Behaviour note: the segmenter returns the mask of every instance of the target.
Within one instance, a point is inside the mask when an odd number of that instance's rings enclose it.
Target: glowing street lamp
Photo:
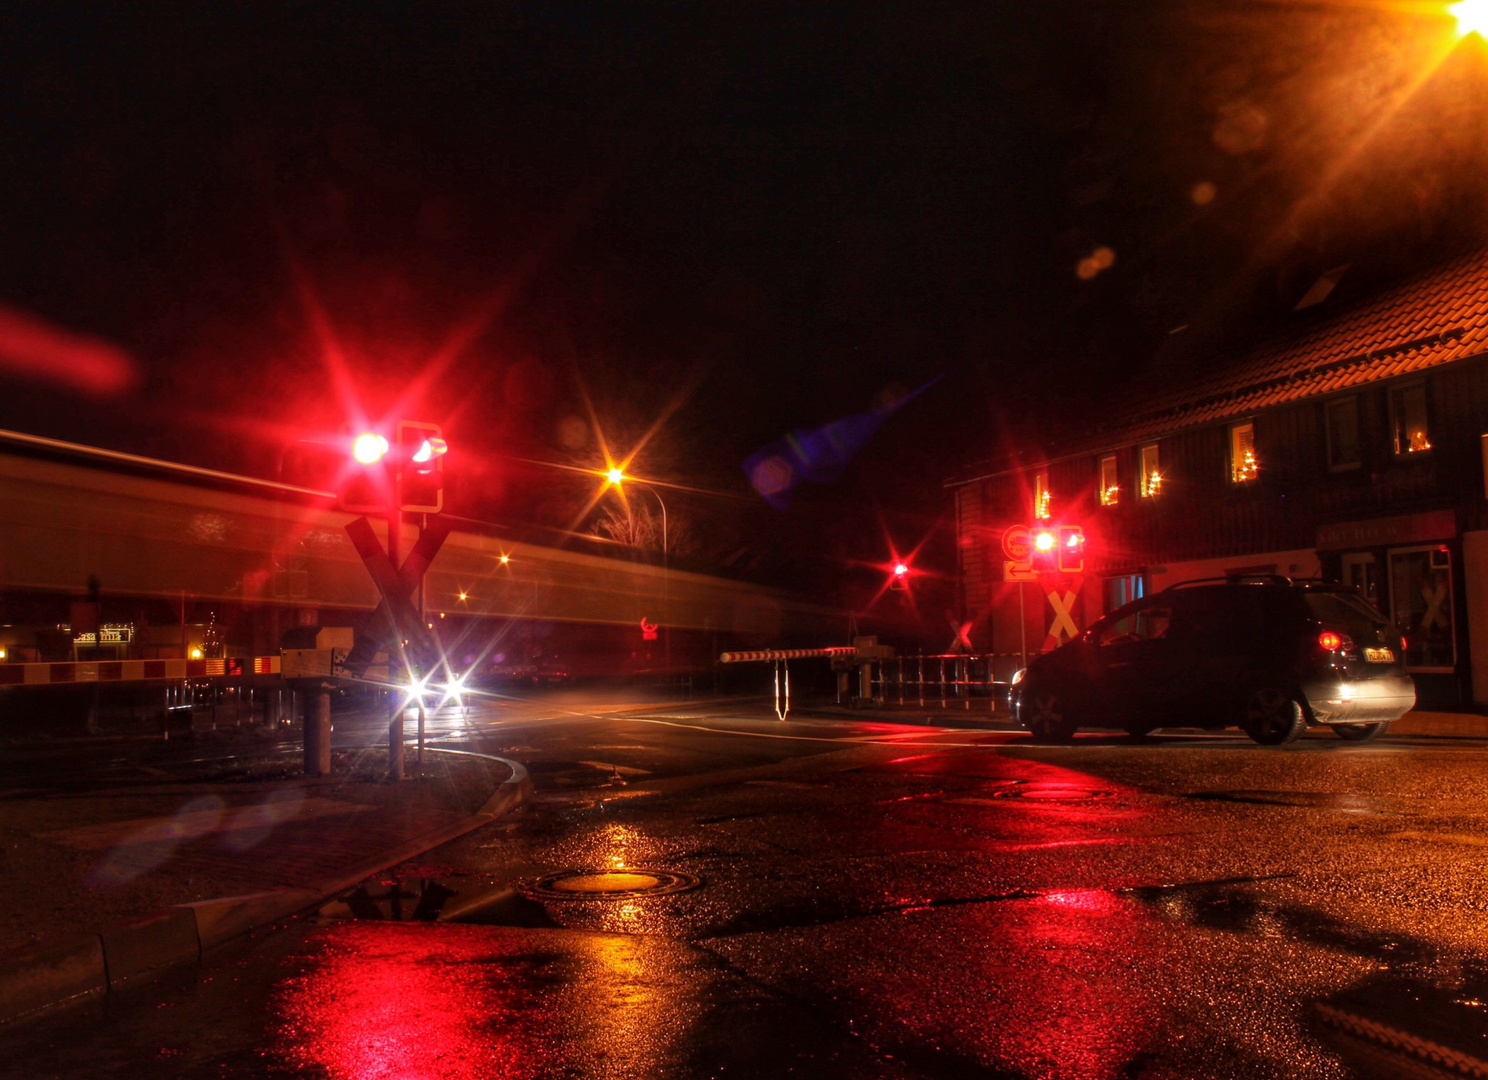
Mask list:
[[[1481,37],[1488,37],[1488,0],[1457,0],[1459,1],[1448,5],[1448,13],[1456,20],[1458,36],[1463,37],[1476,33]]]
[[[609,484],[619,488],[623,482],[628,480],[650,490],[656,499],[661,510],[663,530],[662,534],[663,604],[663,620],[669,619],[669,575],[667,525],[667,510],[659,492],[649,483],[626,476],[619,466],[611,466],[604,475]],[[665,642],[666,663],[669,669],[671,660],[670,645],[670,628],[668,624]]]
[[[667,535],[667,513],[665,505],[658,491],[648,483],[626,475],[620,467],[612,467],[604,474],[608,483],[618,488],[625,482],[638,484],[650,491],[657,500],[661,510],[663,527],[662,548],[663,564],[666,565],[668,544]]]

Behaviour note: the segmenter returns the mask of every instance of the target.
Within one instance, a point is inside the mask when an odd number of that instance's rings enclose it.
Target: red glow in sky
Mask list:
[[[122,393],[132,388],[139,377],[134,362],[124,350],[103,340],[62,329],[26,313],[0,305],[0,369],[12,375],[53,383],[93,396],[104,396]]]

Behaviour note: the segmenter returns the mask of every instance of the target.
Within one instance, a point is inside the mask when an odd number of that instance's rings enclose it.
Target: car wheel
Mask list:
[[[1247,692],[1241,709],[1241,727],[1259,745],[1276,746],[1287,744],[1301,735],[1306,727],[1301,706],[1289,691],[1272,682],[1261,682],[1253,685]]]
[[[1020,719],[1036,740],[1045,743],[1068,743],[1073,739],[1075,724],[1067,715],[1064,697],[1052,688],[1042,685],[1027,688],[1022,698],[1020,712]]]
[[[1391,725],[1389,721],[1365,723],[1339,724],[1330,725],[1331,729],[1340,737],[1348,741],[1361,743],[1375,740],[1387,732]]]

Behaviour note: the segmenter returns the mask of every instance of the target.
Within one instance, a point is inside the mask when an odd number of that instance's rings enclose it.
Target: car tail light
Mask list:
[[[1353,650],[1354,644],[1349,637],[1330,630],[1325,630],[1318,635],[1318,643],[1325,651],[1340,651],[1347,652]]]

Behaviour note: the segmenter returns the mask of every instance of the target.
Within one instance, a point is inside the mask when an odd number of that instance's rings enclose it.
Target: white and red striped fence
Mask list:
[[[69,683],[113,683],[280,674],[281,659],[278,655],[261,657],[21,663],[0,664],[0,686],[64,684]]]

